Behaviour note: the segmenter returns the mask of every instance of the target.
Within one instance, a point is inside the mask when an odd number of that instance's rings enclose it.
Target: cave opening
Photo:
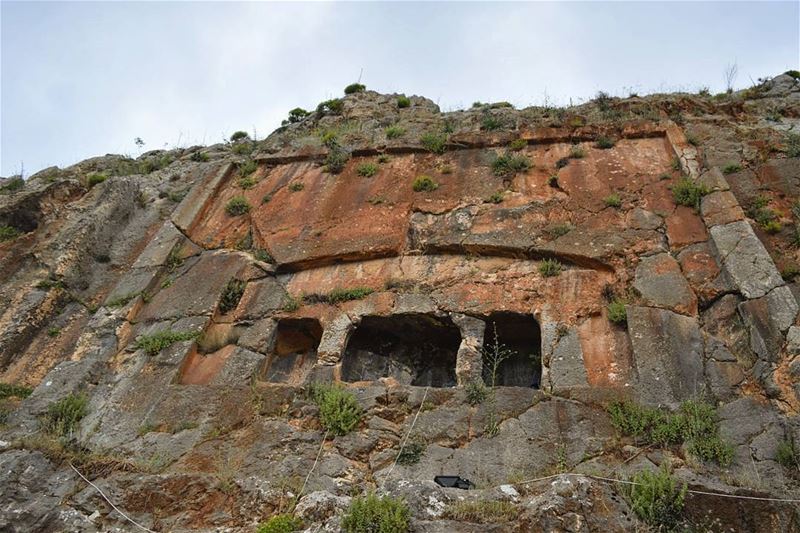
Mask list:
[[[508,386],[540,388],[542,370],[541,357],[541,332],[538,322],[530,315],[507,312],[498,312],[490,315],[486,320],[486,327],[484,335],[483,377],[486,384],[490,386]]]
[[[346,382],[373,381],[383,377],[390,377],[405,385],[441,387],[452,387],[456,385],[456,358],[461,339],[460,331],[450,319],[426,314],[411,314],[386,316],[365,316],[350,338],[342,360],[341,379]]]
[[[312,368],[316,361],[318,348],[322,338],[323,328],[317,319],[308,318],[290,319],[279,320],[277,326],[274,347],[272,354],[267,360],[265,368],[262,374],[266,381],[275,382],[301,382],[304,375]]]

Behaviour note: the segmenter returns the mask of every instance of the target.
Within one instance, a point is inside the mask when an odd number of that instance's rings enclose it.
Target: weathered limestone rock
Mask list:
[[[318,365],[333,365],[339,362],[345,350],[348,338],[355,326],[347,314],[343,313],[336,317],[326,325],[318,349]]]
[[[666,310],[634,306],[628,306],[627,311],[629,331],[633,348],[634,364],[637,370],[640,384],[637,388],[637,395],[642,402],[652,405],[664,404],[673,406],[683,400],[698,396],[704,391],[703,372],[703,339],[696,319],[682,316]]]
[[[746,298],[758,298],[784,283],[774,263],[767,252],[763,244],[757,238],[749,224],[743,220],[723,225],[713,226],[710,231],[717,258],[736,286]]]
[[[794,322],[800,307],[790,287],[782,286],[773,290],[763,297],[745,302],[739,305],[739,313],[750,331],[750,340],[751,348],[760,358],[774,363],[778,358],[784,342],[784,334]]]
[[[634,286],[641,294],[647,304],[652,306],[665,308],[682,314],[693,315],[697,313],[697,300],[688,283],[681,273],[681,269],[677,262],[668,254],[659,254],[651,256],[644,257],[636,270],[636,279]]]
[[[482,382],[483,362],[483,354],[482,350],[486,323],[482,320],[458,313],[451,313],[451,319],[459,328],[461,335],[461,342],[458,349],[456,363],[456,375],[458,384],[464,386],[472,382]]]
[[[714,192],[703,197],[701,203],[701,213],[705,222],[709,227],[727,224],[733,222],[744,220],[745,216],[743,211],[736,198],[730,191],[722,191],[718,192]]]
[[[576,328],[569,328],[565,335],[561,336],[557,341],[550,359],[550,380],[554,391],[575,387],[588,387],[587,373],[584,361],[581,342]]]

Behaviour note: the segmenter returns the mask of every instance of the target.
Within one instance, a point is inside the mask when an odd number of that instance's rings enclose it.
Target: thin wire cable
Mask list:
[[[144,531],[151,533],[158,533],[152,530],[151,530],[132,519],[117,507],[103,492],[99,487],[90,481],[73,465],[69,463],[70,467],[87,483],[93,487],[108,504],[124,518]]]
[[[414,428],[418,417],[424,405],[430,386],[427,386],[421,402],[417,412],[413,420],[410,428],[405,437],[401,443],[400,449],[392,465],[386,475],[387,478],[390,475],[397,463],[401,455],[409,437]]]
[[[301,490],[298,495],[298,501],[304,492],[306,486],[311,475],[316,467],[321,455],[325,441],[326,441],[329,431],[330,430],[326,430],[326,431],[321,442],[319,450],[314,463],[311,469],[308,473],[305,479]]]

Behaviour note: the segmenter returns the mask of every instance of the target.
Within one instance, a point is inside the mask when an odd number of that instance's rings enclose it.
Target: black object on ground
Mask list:
[[[461,476],[453,476],[442,475],[434,477],[434,481],[440,486],[448,488],[455,488],[467,490],[474,488],[474,484],[468,480],[460,477]]]

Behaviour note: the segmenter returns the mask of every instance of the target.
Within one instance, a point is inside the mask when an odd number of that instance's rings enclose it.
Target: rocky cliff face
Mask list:
[[[4,383],[2,404],[0,528],[4,531],[140,531],[107,503],[97,488],[129,517],[153,531],[250,531],[272,515],[294,508],[310,531],[336,531],[352,496],[370,488],[406,499],[414,531],[628,531],[645,528],[618,484],[605,482],[666,464],[689,489],[685,512],[695,526],[717,531],[797,531],[800,527],[798,504],[757,498],[799,499],[797,460],[786,460],[786,448],[800,439],[800,331],[797,276],[800,211],[800,81],[784,74],[741,93],[717,96],[680,94],[597,100],[574,109],[514,108],[499,103],[446,114],[421,96],[399,108],[397,96],[359,91],[283,127],[261,142],[242,139],[228,144],[143,154],[138,160],[111,155],[41,172],[23,183],[5,181],[0,199],[0,380]],[[625,433],[607,409],[623,399],[634,405],[676,410],[687,400],[711,404],[728,457],[720,462],[676,440],[656,445]],[[355,429],[341,436],[324,429],[309,387],[335,381],[356,395],[363,415]],[[489,519],[452,511],[461,502],[501,502],[512,511]],[[72,428],[53,409],[66,398],[86,400]],[[470,478],[476,490],[443,489],[432,482],[441,473]],[[395,463],[403,442],[413,443],[414,457]],[[493,366],[498,351],[510,356]]]

